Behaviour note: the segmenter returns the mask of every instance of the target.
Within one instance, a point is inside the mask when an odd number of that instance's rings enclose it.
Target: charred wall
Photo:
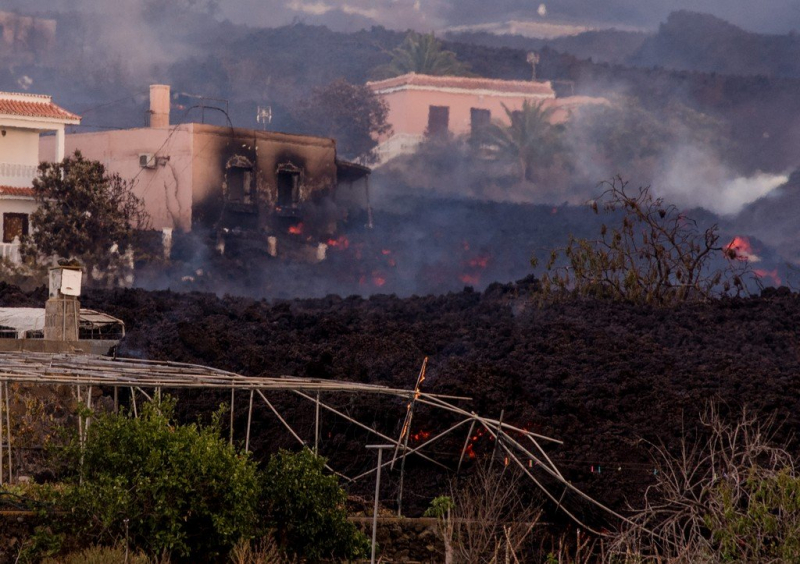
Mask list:
[[[193,153],[195,172],[193,195],[193,228],[256,230],[263,234],[284,231],[286,223],[301,221],[306,209],[329,193],[337,181],[336,154],[335,143],[331,139],[194,124]]]

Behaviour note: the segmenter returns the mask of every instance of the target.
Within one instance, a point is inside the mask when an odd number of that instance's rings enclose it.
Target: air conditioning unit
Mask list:
[[[155,155],[151,153],[144,153],[139,155],[139,164],[141,168],[155,169],[157,165],[157,161]]]

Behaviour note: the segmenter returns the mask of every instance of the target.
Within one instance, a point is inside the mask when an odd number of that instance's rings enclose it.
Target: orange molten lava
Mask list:
[[[337,239],[329,238],[327,244],[329,247],[343,250],[349,248],[350,243],[345,235],[340,235]]]
[[[373,284],[377,287],[383,287],[386,283],[386,276],[381,273],[376,271],[372,273],[372,280]]]
[[[467,285],[475,285],[479,284],[480,280],[480,276],[467,274],[463,274],[459,276],[459,280],[463,283]]]
[[[754,252],[749,238],[745,237],[736,236],[727,246],[725,250],[732,254],[734,259],[742,261],[757,262],[761,259]]]
[[[388,249],[382,249],[381,253],[384,255],[390,255],[392,251]]]
[[[412,440],[417,441],[423,440],[427,439],[430,435],[430,432],[426,431],[419,431],[419,432],[411,435]]]
[[[289,227],[288,232],[289,234],[298,235],[302,234],[303,232],[303,223],[301,222],[297,224]]]

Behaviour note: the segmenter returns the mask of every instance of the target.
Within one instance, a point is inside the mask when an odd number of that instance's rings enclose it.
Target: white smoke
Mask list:
[[[766,195],[788,181],[788,175],[759,172],[747,177],[738,175],[721,163],[718,157],[711,152],[696,146],[690,145],[679,148],[668,161],[656,187],[659,196],[663,196],[671,202],[684,207],[701,207],[720,215],[734,215],[741,211],[745,206]]]

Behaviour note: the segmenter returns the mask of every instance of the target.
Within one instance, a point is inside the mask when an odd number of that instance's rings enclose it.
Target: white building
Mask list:
[[[0,256],[13,262],[19,262],[19,238],[28,233],[29,225],[28,217],[36,208],[32,187],[33,180],[36,176],[39,162],[39,138],[42,133],[55,132],[56,142],[56,153],[46,157],[61,161],[64,157],[65,125],[79,125],[80,117],[67,111],[53,103],[50,96],[18,93],[0,93],[0,231],[2,238],[0,245]]]

